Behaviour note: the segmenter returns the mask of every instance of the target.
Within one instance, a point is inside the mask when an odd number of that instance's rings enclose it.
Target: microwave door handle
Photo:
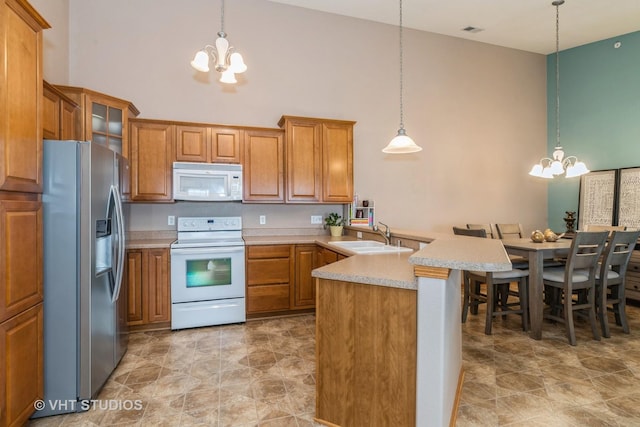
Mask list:
[[[212,254],[244,252],[246,248],[243,246],[236,246],[232,247],[213,247],[191,248],[171,248],[171,254],[180,255],[185,255],[208,254]]]

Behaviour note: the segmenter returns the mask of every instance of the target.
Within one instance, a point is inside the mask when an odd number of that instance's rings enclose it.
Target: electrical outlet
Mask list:
[[[362,238],[362,232],[358,231],[356,234],[357,238],[360,239]]]
[[[170,214],[167,218],[167,223],[170,227],[171,226],[175,225],[175,216],[171,215]]]
[[[266,215],[260,215],[259,217],[259,221],[260,225],[265,225],[266,223]]]
[[[311,218],[311,224],[322,224],[322,216],[320,215],[312,215]]]

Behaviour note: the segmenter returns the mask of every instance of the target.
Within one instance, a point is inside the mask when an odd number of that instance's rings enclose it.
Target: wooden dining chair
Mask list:
[[[602,260],[599,267],[596,271],[596,289],[597,293],[596,310],[599,318],[603,337],[610,337],[610,329],[608,323],[608,310],[613,311],[617,325],[622,327],[624,333],[630,333],[626,315],[625,281],[627,268],[632,253],[640,235],[640,231],[612,231],[607,245],[603,253]]]
[[[501,224],[497,224],[495,225],[498,236],[499,239],[518,238],[523,238],[524,234],[522,225],[518,223],[508,224],[510,223],[505,223]]]
[[[574,237],[569,252],[566,265],[562,267],[545,268],[543,272],[543,282],[545,290],[545,300],[550,306],[544,310],[544,318],[559,322],[564,323],[568,339],[571,345],[576,345],[576,340],[574,322],[574,314],[588,318],[590,322],[594,339],[600,340],[597,324],[595,306],[596,291],[595,282],[598,261],[606,243],[608,232],[577,232]]]
[[[498,272],[464,271],[464,292],[462,322],[466,322],[469,309],[475,315],[478,311],[478,304],[486,303],[485,334],[491,335],[493,318],[499,316],[505,316],[509,314],[520,314],[522,318],[522,326],[525,331],[529,329],[528,316],[528,270],[513,269],[509,271]],[[468,229],[453,227],[454,234],[486,238],[486,229]],[[518,282],[517,291],[510,291],[510,282]],[[517,297],[517,301],[507,302],[510,295]],[[480,291],[482,284],[486,284],[486,291],[483,295]]]
[[[588,225],[585,225],[585,231],[608,231],[610,235],[614,231],[623,231],[627,228],[624,226],[600,225],[590,224],[586,224]]]
[[[492,239],[497,237],[497,233],[494,230],[493,224],[489,223],[485,224],[466,224],[467,229],[472,230],[476,230],[481,229],[485,230],[487,239],[488,238]]]
[[[464,270],[463,273],[463,296],[462,319],[462,323],[466,322],[469,310],[471,293],[470,288],[470,282],[468,276],[468,271]],[[453,231],[455,235],[461,235],[471,237],[487,238],[486,230],[484,228],[472,229],[453,226]],[[474,289],[474,294],[482,295],[484,301],[486,301],[486,295],[481,293],[480,285],[478,284],[476,289]],[[473,305],[471,310],[473,314],[477,314],[478,307],[478,303]]]

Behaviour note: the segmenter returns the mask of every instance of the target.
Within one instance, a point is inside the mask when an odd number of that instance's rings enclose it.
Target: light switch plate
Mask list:
[[[260,215],[259,217],[259,221],[260,225],[265,225],[266,223],[266,215]]]
[[[312,215],[311,218],[311,224],[322,224],[322,216],[320,215]]]

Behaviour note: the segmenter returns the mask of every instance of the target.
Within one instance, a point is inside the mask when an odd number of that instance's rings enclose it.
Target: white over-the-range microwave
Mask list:
[[[242,173],[242,165],[235,164],[182,162],[173,162],[173,200],[204,201],[241,201],[243,192]]]

